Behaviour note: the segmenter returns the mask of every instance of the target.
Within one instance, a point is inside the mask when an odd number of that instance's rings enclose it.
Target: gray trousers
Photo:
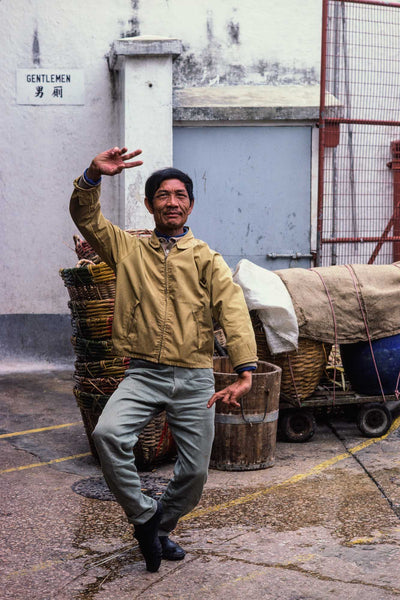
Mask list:
[[[166,409],[168,423],[177,447],[177,458],[174,468],[174,475],[160,500],[164,509],[159,534],[168,535],[175,527],[179,518],[194,508],[199,502],[206,479],[214,434],[214,418],[215,406],[207,409],[207,403],[214,392],[214,378],[212,369],[193,369],[156,364],[140,360],[132,360],[124,379],[108,401],[92,435],[100,458],[103,474],[108,485],[125,512],[129,521],[134,524],[144,524],[155,512],[157,505],[155,500],[143,494],[134,459],[133,448],[142,430],[157,413]]]

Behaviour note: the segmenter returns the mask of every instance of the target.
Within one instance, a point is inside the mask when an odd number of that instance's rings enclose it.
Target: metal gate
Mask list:
[[[317,264],[325,266],[347,263],[374,263],[386,264],[400,259],[400,3],[369,0],[323,0],[319,159]]]

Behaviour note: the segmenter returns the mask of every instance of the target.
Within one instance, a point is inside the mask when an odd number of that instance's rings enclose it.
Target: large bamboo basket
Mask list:
[[[115,281],[115,275],[111,268],[107,266],[103,261],[102,263],[96,264],[84,263],[77,267],[62,269],[60,271],[60,275],[66,286],[86,286],[95,285],[102,282],[109,281]]]
[[[78,389],[82,391],[94,394],[107,395],[111,395],[115,390],[124,377],[123,375],[119,377],[98,377],[94,378],[90,377],[84,377],[74,374],[74,380],[76,381]]]
[[[76,357],[81,361],[86,362],[90,362],[102,360],[111,360],[117,357],[116,356],[111,339],[103,340],[94,340],[85,338],[78,336],[72,336],[71,341]]]
[[[83,239],[81,239],[78,235],[74,235],[73,238],[75,247],[75,251],[79,260],[86,260],[90,261],[95,264],[99,264],[102,260],[87,241]]]
[[[77,319],[98,318],[113,317],[114,307],[115,302],[113,298],[111,299],[94,300],[72,301],[68,302],[68,306],[70,309],[72,316]]]
[[[81,239],[78,235],[74,235],[73,237],[75,248],[76,253],[79,259],[83,259],[91,261],[96,264],[100,263],[101,259],[98,255],[86,240]],[[153,231],[146,229],[136,229],[134,230],[125,230],[131,235],[137,237],[150,237]]]
[[[92,361],[85,362],[78,359],[75,363],[75,375],[86,378],[111,377],[118,378],[123,377],[125,372],[129,365],[129,358],[121,357],[116,357],[108,360]]]
[[[101,300],[114,299],[116,287],[115,286],[115,279],[102,282],[95,285],[82,285],[74,286],[70,285],[66,287],[71,301]]]
[[[100,318],[90,318],[86,319],[80,318],[79,319],[73,318],[71,319],[73,335],[94,340],[105,340],[111,338],[113,317],[111,316]]]
[[[252,312],[251,317],[257,345],[257,351],[259,359],[276,365],[282,369],[281,390],[281,398],[293,402],[298,403],[302,400],[310,396],[315,390],[321,379],[328,361],[331,346],[327,344],[306,338],[299,338],[298,349],[297,351],[283,353],[273,355],[269,350],[262,325],[256,313]]]
[[[93,456],[98,459],[96,448],[93,443],[92,434],[101,413],[110,396],[117,387],[129,365],[129,358],[116,356],[111,338],[116,282],[115,274],[100,258],[86,241],[74,236],[75,248],[79,261],[77,267],[60,270],[60,275],[68,292],[70,300],[68,305],[71,313],[73,335],[71,339],[76,358],[74,376],[76,383],[74,394],[81,412],[83,422]],[[164,412],[150,422],[143,431],[135,448],[135,454],[140,468],[147,468],[175,454],[175,449]],[[152,232],[148,230],[128,230],[129,234],[138,237],[150,237]]]
[[[174,442],[166,420],[165,410],[151,420],[140,435],[137,443],[134,448],[134,452],[137,466],[139,469],[146,470],[167,459],[175,456],[176,451]],[[74,394],[78,405],[80,409],[83,422],[93,456],[98,459],[98,454],[92,438],[92,434],[99,418],[109,398],[108,394],[95,394],[84,392],[75,387]]]

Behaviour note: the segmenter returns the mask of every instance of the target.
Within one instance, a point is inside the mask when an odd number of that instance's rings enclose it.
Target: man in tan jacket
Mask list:
[[[151,238],[135,238],[103,217],[100,206],[100,184],[102,175],[113,176],[143,163],[134,159],[141,151],[128,152],[126,148],[115,147],[96,156],[80,178],[75,181],[70,206],[72,218],[83,235],[103,259],[116,273],[116,294],[112,336],[116,352],[132,359],[124,379],[109,400],[93,433],[105,479],[131,522],[149,571],[157,572],[162,559],[177,560],[184,558],[186,552],[168,537],[181,516],[193,509],[199,501],[206,479],[214,432],[214,404],[218,400],[237,407],[239,398],[251,389],[252,372],[257,362],[254,334],[241,288],[233,283],[230,270],[220,255],[196,238],[185,224],[194,207],[193,185],[189,176],[176,169],[166,169],[153,173],[145,184],[145,205],[154,218],[155,228]],[[168,423],[177,447],[177,456],[173,477],[159,503],[143,493],[135,465],[133,448],[140,433],[153,416],[162,410],[166,411]],[[215,394],[212,365],[213,347],[213,319],[221,325],[225,333],[230,360],[238,375],[237,382]]]

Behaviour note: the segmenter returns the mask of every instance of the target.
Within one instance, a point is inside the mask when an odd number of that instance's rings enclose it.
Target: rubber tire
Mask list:
[[[290,442],[301,443],[305,442],[311,439],[315,432],[316,424],[314,415],[311,411],[304,409],[295,409],[282,412],[281,422],[280,423],[280,429],[284,439]]]
[[[357,415],[357,425],[362,434],[366,437],[370,438],[379,437],[385,434],[390,427],[393,419],[390,411],[384,403],[369,403],[361,406]]]

